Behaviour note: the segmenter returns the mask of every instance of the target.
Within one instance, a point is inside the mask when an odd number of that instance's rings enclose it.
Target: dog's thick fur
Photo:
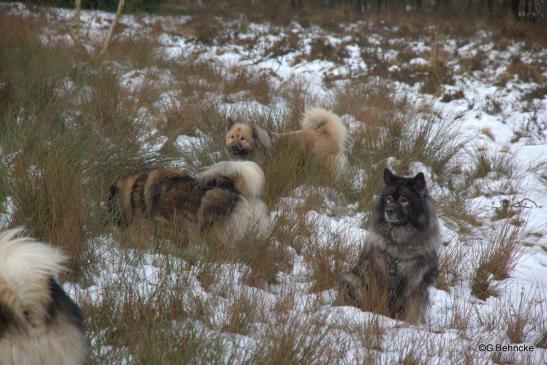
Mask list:
[[[415,323],[420,322],[428,304],[428,288],[435,283],[438,271],[438,261],[437,250],[441,242],[438,223],[433,202],[428,194],[423,172],[412,178],[396,176],[387,168],[384,172],[384,186],[380,196],[376,201],[365,245],[354,269],[341,275],[340,290],[345,302],[367,310]]]
[[[227,241],[236,242],[248,235],[265,236],[269,229],[269,219],[266,207],[261,198],[265,182],[264,173],[258,165],[251,161],[222,161],[206,168],[195,177],[174,169],[158,169],[148,172],[119,178],[109,189],[108,206],[119,225],[128,225],[140,216],[162,224],[173,224],[181,228],[187,233],[190,240],[195,240],[203,234],[213,234]]]
[[[346,170],[347,160],[346,154],[347,132],[346,128],[335,114],[321,108],[312,108],[304,116],[300,124],[301,130],[280,133],[276,133],[265,130],[254,123],[231,121],[225,137],[225,151],[233,160],[251,160],[263,165],[276,147],[290,146],[296,148],[305,160],[314,160],[321,168],[331,172],[335,178],[339,178]]]
[[[0,364],[7,365],[37,364],[46,365],[75,365],[84,363],[86,355],[86,342],[82,315],[79,308],[66,294],[54,279],[54,275],[62,270],[65,257],[49,246],[26,237],[16,238],[22,229],[11,229],[0,234]]]

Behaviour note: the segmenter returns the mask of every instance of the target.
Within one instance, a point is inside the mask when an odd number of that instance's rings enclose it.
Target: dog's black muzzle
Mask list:
[[[395,207],[386,207],[385,210],[385,218],[387,222],[393,225],[402,225],[406,224],[408,220],[400,210]]]
[[[236,144],[231,144],[229,147],[230,152],[234,155],[244,156],[247,154],[247,150],[245,149],[241,143],[234,143]]]

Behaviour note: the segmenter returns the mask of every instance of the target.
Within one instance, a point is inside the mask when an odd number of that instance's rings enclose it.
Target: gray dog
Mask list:
[[[340,280],[340,292],[345,302],[365,310],[374,312],[413,323],[419,323],[428,304],[428,287],[434,284],[438,273],[438,262],[437,249],[441,242],[438,223],[433,202],[428,194],[423,172],[412,178],[403,177],[394,175],[388,168],[384,170],[384,185],[380,197],[376,201],[366,241],[356,266],[351,271],[343,273]]]

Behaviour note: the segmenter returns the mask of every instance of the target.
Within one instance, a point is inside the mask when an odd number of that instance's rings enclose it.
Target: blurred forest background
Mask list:
[[[241,14],[255,20],[267,18],[271,21],[278,22],[289,21],[295,17],[300,20],[315,16],[319,11],[325,17],[332,20],[342,18],[346,19],[365,14],[383,14],[387,16],[402,14],[424,14],[444,18],[456,18],[463,21],[474,18],[498,19],[545,23],[547,12],[547,0],[402,0],[250,0],[126,0],[125,5],[126,11],[133,12],[139,11],[161,13],[197,13],[206,12],[210,14],[234,15]],[[81,0],[82,8],[87,9],[115,10],[118,4],[118,0]],[[74,0],[26,0],[25,4],[48,5],[59,7],[74,7]]]

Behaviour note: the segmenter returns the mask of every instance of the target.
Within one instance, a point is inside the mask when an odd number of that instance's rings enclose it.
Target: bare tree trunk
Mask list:
[[[531,0],[525,0],[525,4],[524,15],[525,19],[527,20],[529,16],[529,1]]]
[[[73,21],[73,36],[74,40],[77,45],[81,45],[80,30],[80,22],[81,4],[81,0],[75,0],[75,9]]]
[[[366,6],[365,0],[356,0],[355,5],[356,12],[359,13],[363,14],[365,11],[365,4]]]
[[[106,52],[111,42],[115,26],[117,25],[120,16],[125,3],[125,0],[119,0],[118,7],[106,38],[102,49],[100,53],[103,54]]]
[[[291,0],[291,3],[292,7],[298,10],[299,10],[303,9],[304,5],[303,0]]]
[[[511,4],[511,8],[514,19],[518,19],[519,17],[519,8],[520,0],[512,0]]]

